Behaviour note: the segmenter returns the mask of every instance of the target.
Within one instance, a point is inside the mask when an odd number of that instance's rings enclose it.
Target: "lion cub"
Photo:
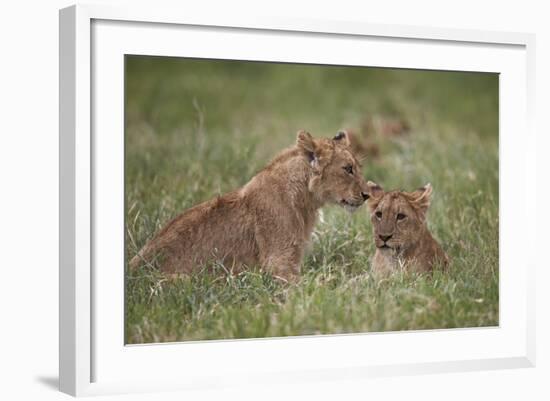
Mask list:
[[[369,198],[367,203],[371,214],[376,250],[373,260],[372,270],[379,273],[386,273],[404,269],[408,271],[429,272],[438,264],[446,268],[449,262],[449,258],[429,232],[426,222],[426,215],[430,202],[433,187],[429,184],[413,192],[395,191],[385,192],[379,185],[369,181],[367,185]]]
[[[317,216],[317,210],[327,203],[337,204],[352,212],[363,204],[368,196],[366,183],[362,177],[360,164],[350,149],[349,137],[346,132],[341,132],[331,139],[315,139],[306,131],[299,131],[295,145],[281,152],[268,165],[241,188],[192,207],[172,220],[151,239],[130,262],[130,269],[153,262],[165,273],[191,273],[210,261],[222,262],[230,271],[239,271],[245,266],[260,266],[279,278],[289,280],[298,275],[304,250],[310,238]]]

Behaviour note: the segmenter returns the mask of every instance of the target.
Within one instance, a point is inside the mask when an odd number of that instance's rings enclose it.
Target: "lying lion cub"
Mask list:
[[[368,206],[370,210],[376,248],[372,267],[375,272],[386,273],[402,269],[410,271],[423,272],[431,271],[435,265],[439,264],[445,268],[449,264],[449,258],[429,232],[426,222],[426,215],[430,202],[432,187],[428,184],[413,192],[395,191],[385,192],[379,185],[369,181],[367,184],[369,197]]]
[[[347,132],[341,132],[332,139],[315,139],[306,131],[298,131],[296,145],[283,151],[243,187],[190,208],[172,220],[150,240],[130,262],[131,269],[154,261],[165,273],[190,273],[208,261],[220,261],[232,271],[240,271],[244,265],[251,266],[258,265],[285,281],[291,279],[299,273],[302,257],[316,220],[318,209],[327,203],[337,204],[352,212],[363,204],[368,197],[366,183],[362,177],[360,164],[351,151]]]

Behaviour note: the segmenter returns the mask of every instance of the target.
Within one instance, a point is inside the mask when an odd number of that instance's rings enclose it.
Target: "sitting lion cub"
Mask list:
[[[373,260],[373,272],[386,273],[404,269],[408,271],[425,272],[431,271],[435,265],[439,264],[444,267],[448,266],[449,258],[429,232],[426,222],[426,215],[430,202],[432,187],[428,184],[413,192],[395,191],[385,192],[379,185],[369,181],[367,184],[369,197],[368,206],[371,213],[376,250]]]
[[[350,148],[349,139],[346,132],[341,132],[332,139],[315,139],[306,131],[298,131],[296,145],[283,151],[266,167],[241,188],[192,207],[172,220],[150,240],[130,262],[130,268],[154,262],[166,273],[190,273],[209,261],[220,261],[232,271],[242,270],[243,266],[260,266],[279,278],[289,280],[298,275],[304,250],[310,238],[316,219],[318,209],[327,203],[337,204],[352,212],[363,204],[368,196],[366,183],[362,177],[360,165]]]

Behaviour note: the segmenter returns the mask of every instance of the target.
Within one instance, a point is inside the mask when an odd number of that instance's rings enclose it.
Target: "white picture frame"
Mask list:
[[[529,34],[383,25],[344,21],[323,21],[245,16],[237,20],[154,8],[113,8],[106,6],[79,5],[60,10],[60,373],[60,390],[73,395],[82,395],[206,388],[243,384],[372,377],[379,376],[535,366],[534,252],[527,252],[531,259],[523,258],[509,246],[518,232],[534,232],[534,199],[516,190],[535,186],[535,136],[532,126],[534,75],[534,35]],[[350,57],[345,46],[368,46],[376,56],[367,65],[408,68],[453,69],[497,72],[501,74],[501,164],[500,168],[501,188],[501,322],[498,328],[466,329],[420,332],[299,337],[279,339],[240,340],[125,347],[120,337],[123,264],[118,249],[101,250],[103,240],[117,243],[122,229],[105,230],[105,223],[122,225],[120,210],[107,210],[101,205],[106,184],[122,202],[120,153],[123,149],[120,114],[107,114],[121,108],[121,53],[204,57],[211,56],[226,58],[326,63],[338,56],[341,64],[366,65],[364,59]],[[201,48],[175,46],[178,35],[200,41]],[[427,56],[405,62],[399,59],[411,48]],[[121,267],[118,279],[115,270],[99,273],[93,269],[107,264]],[[259,38],[271,47],[269,53],[253,46]],[[114,134],[98,141],[93,134],[97,129]],[[330,50],[327,55],[314,52],[318,42]],[[390,53],[382,48],[400,45],[400,53]],[[179,374],[166,374],[179,361]],[[425,353],[413,352],[429,346],[435,350]],[[395,354],[383,352],[391,342]],[[117,306],[106,310],[104,299]],[[214,43],[223,36],[223,49]],[[100,286],[102,299],[93,296]],[[347,348],[361,351],[343,353]],[[107,177],[106,169],[116,172]],[[339,46],[330,45],[335,38]]]

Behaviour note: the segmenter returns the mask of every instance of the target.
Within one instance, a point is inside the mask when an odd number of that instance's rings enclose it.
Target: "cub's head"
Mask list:
[[[337,204],[352,212],[362,205],[368,197],[366,183],[362,175],[360,164],[351,150],[349,136],[345,131],[341,131],[332,139],[323,138],[315,139],[308,133],[300,130],[297,135],[297,146],[306,158],[311,167],[313,173],[309,183],[309,191],[322,203],[332,203]]]
[[[369,181],[367,184],[369,197],[368,205],[371,216],[371,221],[373,225],[374,237],[377,248],[384,249],[403,250],[414,244],[426,228],[426,214],[430,203],[432,188],[429,183],[413,192],[395,191],[385,192],[379,185]]]

